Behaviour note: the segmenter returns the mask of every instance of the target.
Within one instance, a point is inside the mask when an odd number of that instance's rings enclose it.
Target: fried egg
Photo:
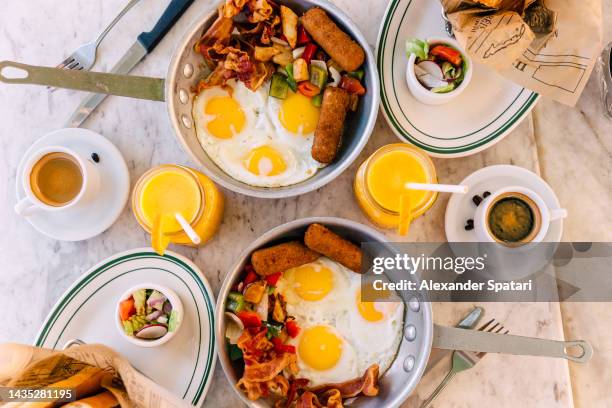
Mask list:
[[[314,107],[309,99],[300,94],[292,94],[283,101],[268,96],[269,83],[254,92],[248,89],[241,81],[229,80],[226,88],[216,87],[202,90],[195,98],[192,113],[199,142],[209,156],[222,170],[235,179],[253,186],[266,187],[277,187],[295,184],[312,177],[322,165],[311,158],[311,150],[315,127],[318,121],[319,108]]]
[[[285,298],[288,315],[295,317],[296,322],[301,329],[299,335],[289,343],[296,346],[299,372],[298,376],[309,379],[311,386],[327,383],[343,382],[361,376],[370,365],[377,363],[382,374],[389,368],[393,361],[401,341],[404,307],[395,293],[376,294],[380,300],[373,302],[364,302],[361,291],[361,276],[329,258],[321,257],[316,261],[285,271],[278,282],[276,289]]]

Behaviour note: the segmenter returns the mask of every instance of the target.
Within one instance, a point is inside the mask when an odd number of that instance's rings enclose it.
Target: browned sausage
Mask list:
[[[311,156],[320,163],[329,163],[333,161],[337,153],[340,146],[343,130],[345,118],[350,104],[350,96],[345,90],[334,87],[327,87],[324,92],[319,119],[314,135],[313,145],[311,151]]]
[[[362,273],[362,253],[361,249],[349,241],[341,237],[322,225],[318,224],[311,224],[308,228],[305,234],[304,241],[307,247],[328,257],[333,260],[358,273]]]
[[[329,17],[325,11],[320,8],[312,8],[305,13],[301,18],[301,23],[314,40],[321,46],[342,69],[349,71],[355,71],[364,63],[365,57],[365,53],[362,47],[336,25]]]
[[[257,274],[264,276],[271,275],[280,272],[312,262],[319,258],[319,254],[307,248],[302,243],[295,241],[285,243],[262,249],[253,252],[251,256],[251,262]]]

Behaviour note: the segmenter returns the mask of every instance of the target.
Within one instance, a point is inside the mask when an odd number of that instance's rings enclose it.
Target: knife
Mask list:
[[[111,70],[110,73],[121,74],[127,74],[148,54],[156,47],[166,34],[194,1],[195,0],[172,0],[164,12],[151,31],[141,33],[130,48]],[[68,127],[79,127],[89,116],[95,109],[108,95],[102,94],[90,94],[83,100],[70,117],[66,125]]]

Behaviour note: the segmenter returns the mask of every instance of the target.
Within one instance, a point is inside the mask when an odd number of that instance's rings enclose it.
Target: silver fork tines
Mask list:
[[[480,361],[487,353],[482,351],[478,353],[469,351],[455,350],[452,357],[452,368],[426,401],[421,406],[421,408],[428,408],[434,400],[454,377],[458,373],[470,369]],[[495,319],[491,319],[480,327],[478,330],[493,333],[500,333],[504,330],[504,326],[500,323],[495,321]],[[503,334],[508,334],[510,330],[506,330]]]

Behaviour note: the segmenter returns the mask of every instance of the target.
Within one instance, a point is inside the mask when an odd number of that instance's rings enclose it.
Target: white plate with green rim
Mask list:
[[[439,1],[426,0],[391,0],[384,16],[378,38],[376,54],[381,86],[381,99],[383,113],[393,131],[402,141],[411,143],[425,150],[432,156],[449,158],[467,156],[480,151],[498,142],[518,125],[532,109],[539,97],[536,93],[510,82],[492,70],[480,64],[474,64],[472,81],[462,94],[447,104],[439,106],[431,106],[420,103],[411,95],[405,79],[408,59],[405,50],[405,40],[411,38],[446,37]]]
[[[214,331],[214,297],[208,282],[194,263],[179,255],[168,251],[162,258],[149,248],[141,248],[117,254],[99,263],[84,274],[69,288],[52,309],[36,338],[35,346],[61,350],[69,340],[79,339],[87,343],[103,344],[112,348],[128,359],[134,367],[157,383],[195,406],[201,405],[212,379],[216,358]],[[145,348],[134,345],[121,338],[115,326],[116,301],[129,288],[142,283],[153,283],[172,289],[180,297],[184,310],[183,323],[173,338],[161,347]]]

